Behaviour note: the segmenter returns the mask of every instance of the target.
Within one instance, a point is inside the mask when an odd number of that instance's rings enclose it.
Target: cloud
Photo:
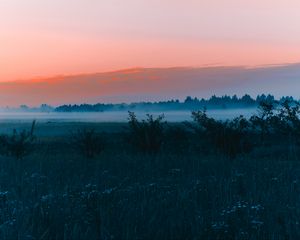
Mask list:
[[[300,86],[300,64],[292,64],[288,65],[250,68],[242,67],[213,67],[191,68],[138,68],[120,71],[82,75],[62,76],[51,78],[0,83],[0,106],[16,106],[21,104],[36,105],[43,103],[55,105],[75,103],[118,102],[165,100],[172,98],[183,98],[188,95],[200,97],[209,97],[214,94],[220,95],[227,94],[236,94],[241,95],[247,93],[254,95],[264,93],[269,93],[277,95],[275,96],[289,95],[299,98],[298,90]]]

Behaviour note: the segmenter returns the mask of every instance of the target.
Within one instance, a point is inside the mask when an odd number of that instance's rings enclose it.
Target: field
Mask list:
[[[138,151],[131,140],[133,136],[129,134],[128,123],[113,123],[37,122],[35,128],[35,139],[33,151],[20,157],[15,157],[10,154],[0,156],[0,239],[84,239],[226,239],[300,239],[300,174],[299,147],[287,137],[276,138],[268,135],[262,143],[254,133],[250,134],[251,142],[255,143],[255,147],[249,152],[239,152],[234,156],[218,150],[204,138],[199,137],[184,123],[173,123],[165,126],[166,132],[160,151]],[[77,132],[77,129],[95,129],[95,139],[100,141],[101,150],[90,155],[81,148],[85,140],[77,138],[88,135],[88,131]],[[0,129],[2,133],[11,133],[13,129],[30,129],[32,123],[10,122],[2,122]]]

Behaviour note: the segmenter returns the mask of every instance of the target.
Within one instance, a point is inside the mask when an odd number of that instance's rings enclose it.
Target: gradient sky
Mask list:
[[[31,77],[106,71],[134,67],[200,66],[205,64],[214,65],[255,65],[300,62],[300,0],[254,0],[250,1],[236,0],[88,0],[0,0],[0,81],[31,78]]]

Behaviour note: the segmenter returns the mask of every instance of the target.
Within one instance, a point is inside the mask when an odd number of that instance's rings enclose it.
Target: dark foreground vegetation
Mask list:
[[[248,119],[241,117],[226,121],[218,121],[208,117],[205,110],[192,112],[192,121],[187,123],[167,124],[162,116],[154,118],[150,115],[143,121],[137,120],[134,113],[130,112],[127,126],[121,131],[98,131],[91,129],[78,129],[67,135],[54,137],[44,137],[34,136],[35,123],[26,131],[15,131],[0,137],[0,239],[173,239],[300,239],[300,130],[299,107],[297,102],[287,100],[283,102],[265,101],[260,103],[258,114]]]

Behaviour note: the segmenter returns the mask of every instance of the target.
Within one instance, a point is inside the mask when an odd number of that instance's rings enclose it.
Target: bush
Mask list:
[[[172,125],[174,126],[169,126],[167,130],[166,131],[166,144],[168,148],[171,152],[175,152],[180,153],[186,152],[190,144],[190,140],[189,142],[190,136],[191,134],[187,130],[185,126],[177,125]]]
[[[164,142],[164,136],[165,138],[164,129],[164,121],[163,123],[164,116],[160,115],[155,120],[152,115],[147,114],[147,119],[145,120],[139,121],[136,116],[133,112],[129,112],[128,124],[129,126],[129,142],[136,148],[140,151],[147,153],[156,153],[160,151]]]
[[[278,117],[277,115],[278,121],[277,128],[281,133],[285,135],[290,135],[293,139],[298,138],[300,134],[300,122],[299,115],[300,111],[299,103],[294,101],[286,100],[280,104],[280,107]]]
[[[10,156],[18,160],[19,160],[30,154],[34,149],[35,136],[34,135],[34,130],[36,122],[34,121],[33,120],[32,125],[30,131],[22,130],[24,131],[19,132],[15,129],[13,130],[13,134],[11,135],[1,135],[0,138],[0,154],[3,155]]]
[[[103,152],[104,148],[104,144],[103,140],[95,131],[95,129],[84,129],[82,130],[77,130],[77,132],[71,136],[72,138],[71,143],[75,149],[76,149],[83,155],[87,158],[90,159]]]
[[[292,143],[296,142],[300,135],[300,121],[299,117],[300,109],[299,103],[293,100],[287,99],[281,102],[273,101],[264,101],[260,103],[257,115],[253,115],[250,119],[250,121],[254,130],[260,133],[261,142],[265,143],[268,136],[274,135],[273,136],[287,137],[291,144]]]
[[[274,101],[263,101],[259,103],[258,110],[258,114],[256,115],[251,116],[250,121],[252,125],[253,129],[260,132],[260,138],[262,142],[264,142],[266,137],[270,134],[272,130],[277,129],[278,123],[279,125],[278,118],[274,112],[276,108],[276,104],[278,104]]]
[[[240,153],[244,153],[248,152],[253,148],[247,138],[247,131],[249,126],[249,122],[242,116],[236,118],[230,121],[218,121],[212,118],[209,118],[206,113],[206,110],[202,111],[196,111],[192,112],[192,118],[196,124],[190,126],[194,129],[195,133],[204,138],[208,140],[216,149],[230,158],[234,158]]]

